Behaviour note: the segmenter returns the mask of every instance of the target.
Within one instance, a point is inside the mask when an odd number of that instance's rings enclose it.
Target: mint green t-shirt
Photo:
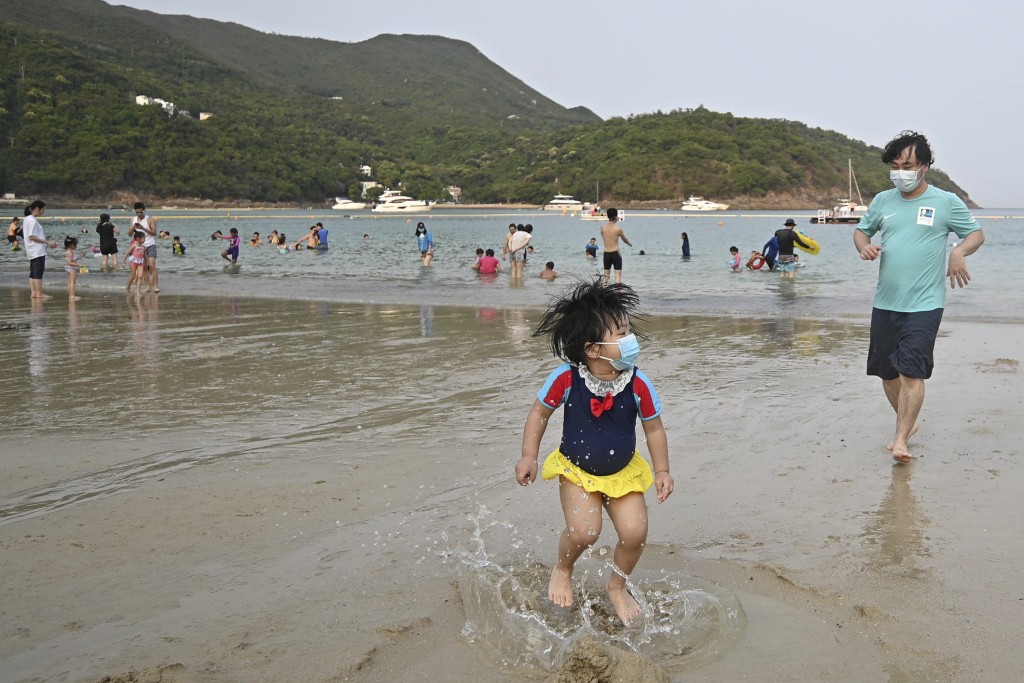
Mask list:
[[[929,186],[920,197],[906,200],[896,188],[876,195],[857,228],[870,237],[880,231],[882,248],[877,286],[873,304],[875,308],[899,312],[917,312],[944,308],[945,303],[948,235],[954,232],[960,239],[981,228],[963,201],[954,194]]]

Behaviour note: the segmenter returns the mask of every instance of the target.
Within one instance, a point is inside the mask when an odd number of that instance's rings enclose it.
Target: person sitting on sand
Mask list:
[[[649,378],[634,365],[640,350],[637,338],[647,336],[630,326],[639,306],[639,296],[627,285],[605,284],[602,277],[580,283],[550,304],[534,334],[549,337],[550,347],[565,362],[551,373],[539,391],[525,423],[521,457],[515,467],[516,482],[525,487],[536,481],[541,441],[555,408],[564,407],[562,444],[546,458],[541,474],[545,480],[558,478],[565,525],[559,537],[558,551],[548,585],[548,598],[560,608],[574,605],[572,575],[577,558],[597,542],[602,526],[602,509],[606,510],[618,535],[606,589],[618,617],[627,625],[642,613],[639,605],[627,589],[627,580],[639,561],[647,540],[648,516],[644,492],[654,484],[659,502],[665,502],[675,486],[669,470],[668,441],[661,418],[661,402]],[[636,450],[636,418],[642,423],[654,471]]]

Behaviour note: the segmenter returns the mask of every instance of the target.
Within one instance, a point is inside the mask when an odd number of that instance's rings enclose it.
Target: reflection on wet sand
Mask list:
[[[877,510],[870,514],[870,520],[862,535],[866,542],[875,568],[881,570],[899,569],[915,576],[927,570],[920,561],[930,556],[930,550],[926,543],[926,533],[931,521],[922,515],[910,484],[913,467],[909,465],[894,465],[892,469],[892,478],[888,489]]]

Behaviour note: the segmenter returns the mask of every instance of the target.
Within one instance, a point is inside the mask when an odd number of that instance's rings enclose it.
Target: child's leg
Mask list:
[[[643,495],[635,491],[618,498],[608,499],[606,505],[609,515],[618,535],[618,541],[614,554],[615,565],[627,576],[632,573],[642,554],[647,537],[648,525],[647,507]],[[634,618],[639,615],[641,610],[638,604],[625,588],[625,577],[613,571],[607,584],[609,597],[623,623],[627,624]]]
[[[602,524],[602,493],[589,493],[580,487],[559,477],[560,498],[566,523],[566,527],[559,538],[558,552],[549,583],[549,599],[557,605],[564,607],[571,607],[573,603],[571,579],[575,563],[585,549],[596,543],[600,533]]]
[[[76,289],[77,271],[72,271],[67,273],[68,277],[68,282],[69,300],[76,300],[80,298],[76,294]]]

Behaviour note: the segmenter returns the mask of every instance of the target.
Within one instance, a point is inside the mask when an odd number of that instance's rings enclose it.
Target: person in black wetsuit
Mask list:
[[[790,218],[785,221],[783,228],[776,231],[774,236],[778,241],[778,262],[782,277],[788,276],[793,279],[795,272],[796,259],[794,255],[794,245],[798,244],[803,247],[810,248],[808,244],[801,240],[798,233],[794,229],[796,225],[795,221]]]

